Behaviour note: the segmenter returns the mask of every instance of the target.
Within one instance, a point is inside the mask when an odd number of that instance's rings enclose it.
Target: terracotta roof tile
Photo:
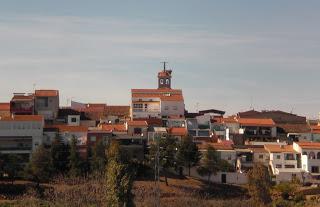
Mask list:
[[[286,153],[284,152],[292,153],[296,152],[293,148],[293,146],[291,145],[284,145],[272,144],[269,144],[265,145],[265,148],[268,152],[273,153],[283,153],[281,152]]]
[[[306,133],[311,132],[311,128],[305,123],[306,124],[277,124],[277,127],[281,128],[287,133]]]
[[[57,90],[36,90],[35,92],[35,96],[38,97],[54,97],[59,96],[59,91]]]
[[[10,103],[0,103],[0,111],[10,111]]]
[[[122,124],[102,124],[100,125],[102,129],[103,130],[107,131],[122,132],[126,132],[127,130],[126,131],[126,126]]]
[[[121,116],[129,116],[130,114],[130,106],[111,106],[107,105],[104,110],[105,110],[106,115]]]
[[[12,101],[27,101],[25,100],[32,101],[34,99],[34,95],[32,94],[25,95],[21,94],[14,94],[13,99],[12,97]]]
[[[129,121],[127,122],[128,126],[148,126],[148,125],[147,121],[133,120],[134,121]]]
[[[246,126],[262,126],[271,127],[275,126],[275,124],[273,120],[271,119],[267,119],[251,118],[239,118],[238,120],[241,125]]]
[[[39,115],[13,115],[15,116],[2,117],[1,116],[0,121],[42,121],[44,120],[43,116]]]
[[[162,100],[163,101],[182,101],[184,100],[182,92],[182,90],[170,89],[133,89],[131,90],[132,94],[132,98],[158,98]]]
[[[297,142],[298,145],[303,149],[320,149],[320,143],[318,142]]]
[[[220,143],[200,143],[202,144],[197,144],[197,145],[200,151],[201,150],[208,150],[206,149],[210,146],[217,150],[234,150],[233,146],[231,145],[224,144]]]
[[[186,128],[180,127],[172,127],[174,128],[170,128],[168,133],[171,135],[176,136],[187,136],[188,133]]]
[[[56,128],[61,132],[86,132],[88,131],[88,127],[82,126],[77,126],[61,125],[46,125],[45,128]]]
[[[171,76],[172,70],[164,70],[162,71],[161,71],[158,73],[158,77],[170,77]]]

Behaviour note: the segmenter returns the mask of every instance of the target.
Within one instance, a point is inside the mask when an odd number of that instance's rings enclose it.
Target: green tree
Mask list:
[[[107,156],[108,160],[106,170],[106,176],[107,198],[107,206],[113,207],[132,206],[132,197],[131,193],[133,182],[133,176],[132,171],[129,167],[129,165],[124,163],[121,158],[121,153],[119,145],[116,141],[112,141],[108,149]]]
[[[10,154],[6,156],[3,168],[3,170],[8,176],[12,183],[12,185],[14,181],[18,175],[23,169],[21,164],[21,160],[20,156],[19,156],[15,154]]]
[[[258,163],[254,165],[253,169],[249,171],[248,175],[249,185],[249,193],[251,197],[257,206],[260,205],[265,205],[270,203],[271,201],[270,191],[271,183],[270,174],[269,176],[268,168],[262,164]]]
[[[71,139],[70,146],[70,154],[68,158],[69,162],[68,164],[69,170],[69,176],[73,177],[77,177],[81,175],[81,171],[82,161],[78,152],[77,147],[77,141],[76,137],[74,137]]]
[[[157,157],[157,153],[159,150],[159,164],[162,169],[163,174],[165,178],[166,185],[168,186],[168,178],[167,180],[169,169],[175,167],[176,161],[176,157],[177,147],[175,139],[171,137],[161,137],[163,138],[159,138],[156,144],[151,145],[150,152],[150,156],[153,161],[156,161]]]
[[[279,192],[280,193],[282,198],[285,200],[289,200],[290,196],[292,196],[293,197],[296,191],[298,186],[296,186],[298,185],[290,182],[284,182],[282,183],[281,183],[275,186],[275,190]]]
[[[218,153],[217,152],[213,147],[209,146],[208,145],[207,151],[204,153],[203,158],[201,164],[201,166],[197,169],[198,173],[202,176],[208,176],[208,183],[213,173],[215,176],[221,169],[220,163],[221,165],[221,160]]]
[[[65,158],[68,158],[70,154],[69,153],[69,146],[64,144],[61,140],[59,136],[57,136],[52,143],[50,151],[53,165],[54,173],[56,174],[63,173],[67,172],[68,168],[68,160]]]
[[[33,180],[39,185],[40,182],[45,182],[49,180],[51,178],[53,169],[52,166],[52,162],[50,154],[50,151],[47,149],[42,145],[38,146],[32,154],[32,155],[31,159],[27,167],[27,173],[31,178]]]
[[[103,173],[105,169],[106,165],[106,147],[102,140],[98,141],[98,143],[97,141],[92,150],[92,158],[91,163],[92,169],[94,172]]]
[[[183,166],[188,168],[188,175],[190,176],[191,173],[190,172],[191,167],[196,166],[200,160],[201,158],[201,154],[198,149],[197,145],[193,142],[191,137],[189,136],[187,136],[180,144],[178,147],[177,156],[176,154],[177,161],[180,166]]]

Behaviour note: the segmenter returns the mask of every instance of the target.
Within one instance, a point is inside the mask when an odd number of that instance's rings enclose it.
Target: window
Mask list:
[[[280,164],[276,164],[276,168],[282,168],[282,165]]]
[[[178,107],[177,106],[173,106],[173,110],[178,110]]]
[[[307,155],[307,152],[304,151],[302,154],[305,155]]]
[[[231,158],[231,155],[228,155],[228,159],[230,162]]]
[[[133,107],[136,108],[143,108],[143,104],[133,104]]]
[[[295,165],[285,165],[285,168],[295,168]]]
[[[318,152],[317,155],[317,159],[320,159],[320,152]]]
[[[146,104],[144,106],[146,110],[148,108],[148,104]]]
[[[309,154],[309,159],[315,159],[316,157],[314,152],[312,150]]]
[[[169,110],[169,106],[165,106],[164,110],[165,108],[165,110]]]
[[[319,167],[317,166],[311,166],[311,173],[319,173]]]
[[[134,134],[142,134],[142,129],[140,128],[134,128]]]
[[[294,155],[295,154],[285,154],[285,160],[295,160]]]
[[[73,118],[75,117],[71,118],[71,122],[73,123],[77,122],[77,118]]]
[[[46,97],[40,97],[38,98],[37,99],[37,106],[40,107],[48,107],[48,98]]]
[[[168,79],[166,79],[166,84],[169,85],[170,84],[170,80]]]
[[[263,155],[259,155],[259,159],[263,159]]]
[[[281,155],[277,155],[276,158],[277,159],[281,159]]]
[[[164,82],[164,80],[162,79],[160,79],[160,84],[163,84]]]
[[[96,142],[96,136],[91,136],[90,139],[91,142]]]

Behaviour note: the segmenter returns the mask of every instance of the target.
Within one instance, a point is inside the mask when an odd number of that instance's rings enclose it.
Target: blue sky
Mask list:
[[[30,0],[26,1],[16,0],[2,0],[0,8],[0,69],[1,73],[0,102],[8,101],[14,92],[31,92],[34,84],[39,88],[60,90],[62,104],[65,105],[68,99],[86,102],[101,102],[109,104],[130,104],[130,88],[156,88],[156,75],[161,67],[160,62],[166,60],[174,71],[173,87],[183,89],[187,109],[194,111],[198,102],[200,109],[213,108],[225,110],[230,114],[249,109],[251,105],[256,109],[278,109],[316,118],[319,111],[320,97],[317,91],[320,74],[320,29],[319,25],[320,15],[320,1],[276,0],[265,1],[249,0],[230,1],[198,0],[126,1],[88,0]]]

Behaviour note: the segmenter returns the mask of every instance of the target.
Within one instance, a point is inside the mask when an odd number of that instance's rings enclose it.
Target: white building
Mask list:
[[[6,154],[12,153],[13,154],[24,154],[29,156],[35,148],[43,143],[43,136],[44,118],[39,115],[15,115],[8,117],[0,117],[0,152]]]
[[[276,181],[278,182],[285,181],[290,181],[295,178],[301,179],[302,166],[301,155],[300,153],[293,148],[293,145],[288,145],[268,144],[270,145],[265,145],[265,149],[268,151],[270,159],[269,165],[272,171],[272,174],[276,177]]]
[[[320,175],[320,143],[310,142],[294,142],[293,145],[294,149],[300,153],[302,154],[302,168],[305,172],[310,173],[313,175]]]
[[[185,110],[184,98],[183,97],[182,90],[171,89],[171,76],[172,70],[164,70],[158,73],[158,89],[132,89],[131,92],[132,96],[131,107],[131,119],[152,118],[167,118],[171,116],[178,116],[183,117]]]

